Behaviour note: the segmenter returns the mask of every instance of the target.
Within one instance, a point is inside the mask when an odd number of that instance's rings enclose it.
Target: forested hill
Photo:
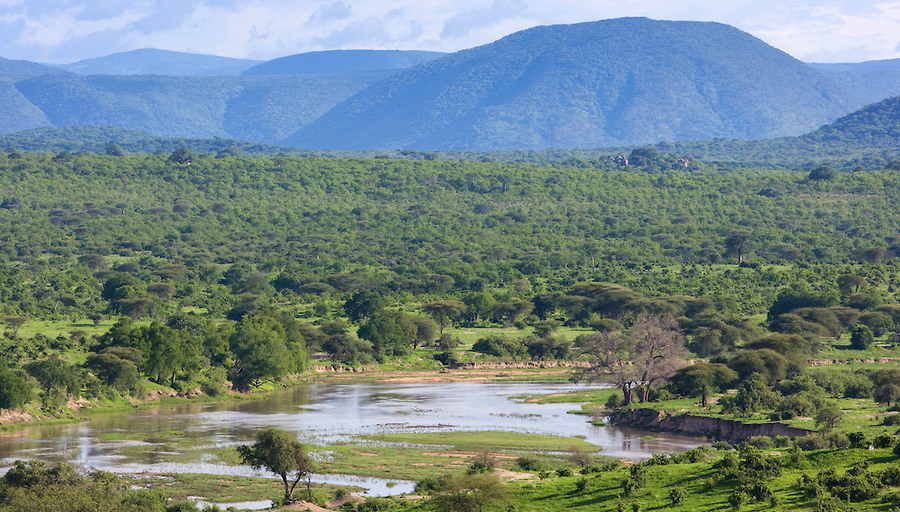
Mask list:
[[[24,79],[0,79],[0,121],[0,133],[46,126],[113,126],[149,132],[164,137],[229,138],[269,143],[281,140],[353,94],[391,72],[373,72],[347,74],[261,77],[255,76],[211,77],[82,75],[70,74],[45,75]]]
[[[221,76],[236,75],[262,61],[231,58],[212,55],[195,54],[148,48],[112,54],[58,66],[65,70],[85,75],[103,74],[112,75],[164,75],[187,76]]]
[[[317,74],[343,73],[378,70],[400,69],[409,67],[436,59],[447,54],[439,52],[417,51],[381,50],[335,50],[329,51],[311,52],[282,57],[253,66],[241,74],[248,75]]]
[[[577,24],[537,27],[516,33],[490,44],[464,51],[401,72],[355,96],[286,140],[284,144],[312,148],[351,149],[524,149],[598,147],[720,137],[742,139],[795,135],[817,128],[852,109],[853,101],[827,78],[796,59],[735,28],[715,23],[659,21],[642,18],[628,18]]]
[[[802,137],[805,141],[831,144],[834,147],[845,145],[867,146],[871,148],[897,147],[900,142],[900,97],[893,97],[868,106],[862,109],[847,115],[830,124]]]
[[[900,59],[891,59],[887,60],[869,61],[858,63],[814,63],[808,64],[814,69],[826,75],[866,104],[877,102],[886,98],[900,95]]]
[[[50,74],[65,74],[68,72],[54,67],[23,60],[16,60],[0,58],[0,75],[5,75],[18,78],[38,76]]]

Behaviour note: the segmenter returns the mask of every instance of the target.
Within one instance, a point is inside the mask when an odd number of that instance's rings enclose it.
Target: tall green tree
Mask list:
[[[284,497],[287,502],[292,500],[295,487],[303,478],[314,472],[316,468],[314,463],[307,453],[304,446],[287,432],[273,428],[268,428],[257,432],[254,445],[241,445],[236,448],[242,463],[250,466],[255,469],[263,468],[281,477],[284,488]],[[311,491],[309,496],[311,500]]]

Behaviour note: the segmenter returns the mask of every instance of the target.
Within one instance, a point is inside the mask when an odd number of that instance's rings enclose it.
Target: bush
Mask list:
[[[560,468],[556,470],[557,476],[562,477],[569,477],[573,475],[573,472],[571,468]]]
[[[434,354],[433,358],[442,364],[446,366],[450,366],[458,362],[458,357],[456,353],[451,351],[445,351],[445,352]]]
[[[891,448],[894,444],[895,440],[893,436],[883,434],[876,437],[873,441],[873,446],[880,449]]]
[[[858,324],[851,330],[851,347],[855,350],[866,350],[872,346],[874,342],[874,336],[872,330],[867,326],[862,324]]]
[[[736,490],[729,496],[728,501],[733,510],[740,510],[747,501],[748,497],[746,493],[739,489]]]
[[[523,456],[518,458],[517,458],[515,462],[518,467],[524,471],[534,472],[543,470],[543,465],[537,458],[530,456]]]
[[[680,488],[674,488],[669,491],[668,497],[673,504],[680,504],[684,499],[686,495],[685,491]]]
[[[576,490],[580,492],[586,490],[589,484],[588,480],[587,479],[582,477],[582,478],[578,479],[575,484]]]
[[[745,442],[755,447],[765,450],[774,448],[775,444],[772,438],[767,436],[753,436]]]
[[[621,398],[618,393],[614,393],[606,400],[605,406],[610,409],[614,409],[618,408],[621,404]]]

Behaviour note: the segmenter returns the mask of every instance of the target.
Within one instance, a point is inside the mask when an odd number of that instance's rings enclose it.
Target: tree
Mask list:
[[[828,403],[818,409],[815,416],[815,422],[816,426],[823,425],[825,430],[829,431],[833,429],[837,422],[839,422],[842,416],[841,410],[835,403]]]
[[[301,479],[315,471],[315,465],[300,442],[292,438],[289,433],[279,429],[269,428],[256,433],[256,441],[252,446],[241,445],[236,448],[243,464],[249,465],[254,469],[264,468],[282,478],[286,501],[291,501],[293,497],[293,491]],[[307,490],[311,499],[311,492],[307,481]]]
[[[185,165],[190,165],[198,158],[198,154],[192,149],[182,147],[174,151],[168,158],[168,162]]]
[[[702,362],[679,369],[671,379],[671,388],[677,393],[688,396],[701,396],[701,406],[706,408],[709,393],[717,391],[734,382],[738,377],[737,373],[723,364]]]
[[[837,282],[840,292],[844,295],[848,295],[859,292],[861,288],[865,287],[867,283],[864,277],[854,274],[843,274],[837,277]]]
[[[834,179],[837,177],[837,173],[834,168],[827,166],[823,165],[815,168],[809,173],[808,178],[810,180],[824,180],[829,181]]]
[[[80,396],[80,381],[74,368],[57,357],[51,357],[41,361],[34,361],[26,364],[22,367],[26,372],[38,381],[46,395],[49,395],[54,387],[59,387],[66,393],[76,396]]]
[[[689,354],[684,345],[684,337],[674,319],[668,316],[660,317],[641,316],[625,333],[612,331],[594,333],[581,337],[582,350],[592,359],[590,367],[577,373],[575,377],[590,380],[601,380],[611,382],[621,389],[624,398],[622,406],[631,404],[634,390],[641,390],[640,401],[647,401],[652,386],[663,381],[674,374]]]
[[[105,147],[105,154],[109,156],[121,157],[126,155],[126,151],[119,145],[115,143],[111,142]]]
[[[8,409],[19,408],[23,406],[31,400],[32,392],[32,388],[26,379],[16,373],[7,367],[4,361],[0,361],[0,409]]]
[[[440,300],[427,303],[421,306],[422,311],[432,317],[440,325],[440,334],[442,334],[445,328],[451,321],[467,310],[466,306],[463,302],[452,300]]]
[[[484,473],[475,473],[477,474],[453,475],[446,477],[438,488],[438,492],[432,498],[439,512],[482,512],[484,507],[502,503],[509,501],[509,491],[497,476]]]
[[[229,340],[231,349],[235,357],[235,363],[232,369],[232,381],[238,383],[250,383],[257,385],[265,379],[282,377],[288,373],[291,363],[291,356],[286,343],[285,331],[281,324],[274,318],[263,313],[244,316],[238,323]]]
[[[736,256],[739,264],[744,262],[743,261],[744,254],[748,246],[750,235],[750,231],[743,229],[733,229],[729,231],[725,240],[725,244],[729,251]]]
[[[375,292],[364,290],[356,293],[344,302],[344,311],[350,321],[356,323],[368,318],[371,318],[379,314],[386,304],[382,296]]]
[[[5,324],[9,325],[13,329],[12,336],[16,337],[19,329],[21,326],[28,322],[28,318],[23,316],[5,316],[3,320]]]
[[[851,330],[851,348],[855,350],[866,350],[872,346],[874,342],[874,336],[871,330],[868,326],[862,324],[858,324]]]
[[[409,348],[413,342],[417,328],[409,319],[407,315],[401,312],[384,310],[370,318],[361,325],[356,333],[358,337],[371,343],[380,362],[382,356],[403,355],[409,352]]]

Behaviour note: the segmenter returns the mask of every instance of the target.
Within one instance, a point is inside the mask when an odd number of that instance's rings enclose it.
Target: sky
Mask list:
[[[375,0],[0,0],[0,57],[61,64],[135,49],[150,48],[262,60],[311,51],[338,49],[392,49],[452,52],[492,42],[516,31],[539,25],[583,22],[628,16],[644,16],[656,19],[714,21],[735,26],[805,62],[848,62],[900,58],[900,1],[847,0]]]

